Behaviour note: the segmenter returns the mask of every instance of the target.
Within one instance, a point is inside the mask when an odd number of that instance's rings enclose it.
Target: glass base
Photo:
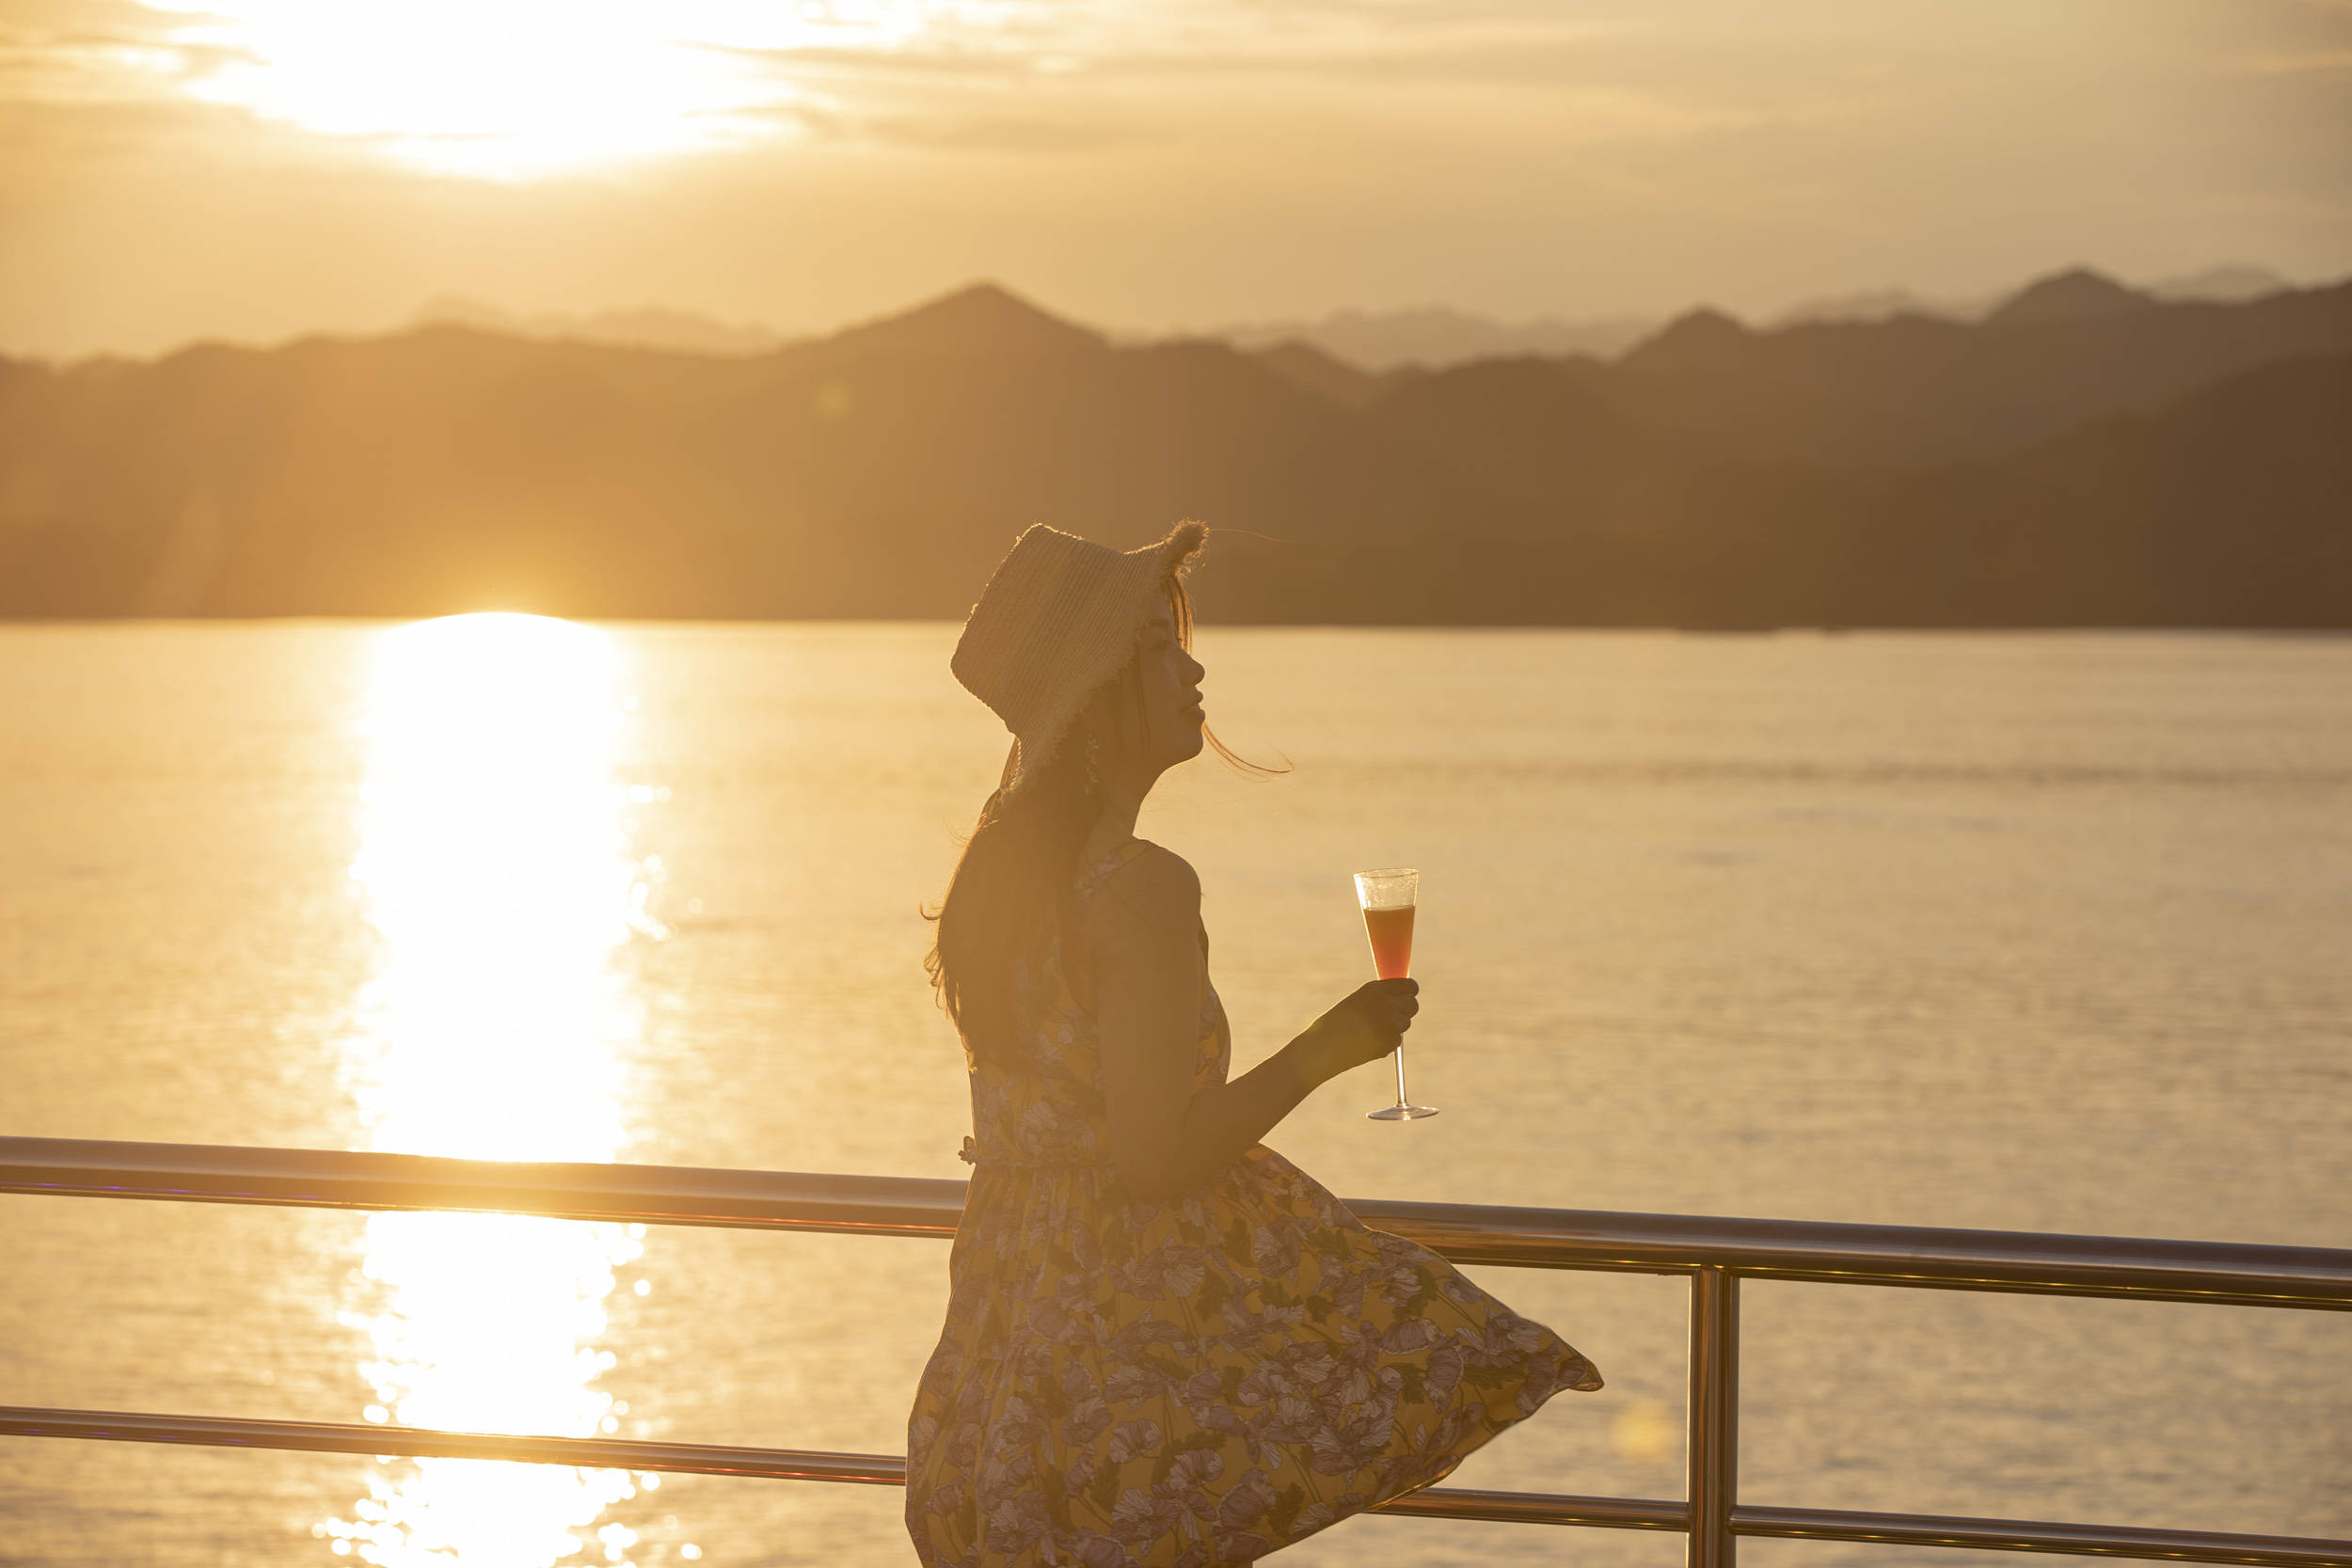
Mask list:
[[[1392,1121],[1424,1118],[1439,1114],[1438,1108],[1406,1103],[1401,1103],[1381,1108],[1366,1114],[1367,1119]]]

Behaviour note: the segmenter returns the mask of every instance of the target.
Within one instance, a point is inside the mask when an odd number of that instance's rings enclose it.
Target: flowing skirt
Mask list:
[[[909,1425],[908,1525],[920,1560],[936,1568],[992,1568],[1017,1563],[1191,1567],[1248,1562],[1351,1514],[1429,1483],[1561,1389],[1597,1390],[1602,1381],[1590,1362],[1548,1328],[1516,1314],[1425,1248],[1361,1225],[1335,1196],[1263,1146],[1250,1149],[1216,1180],[1159,1205],[1129,1202],[1109,1170],[1091,1164],[981,1164],[953,1247],[948,1319],[919,1385]]]

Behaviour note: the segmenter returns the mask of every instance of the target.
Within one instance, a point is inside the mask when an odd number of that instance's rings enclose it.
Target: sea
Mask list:
[[[1705,634],[1203,627],[1210,724],[1269,778],[1200,759],[1165,778],[1140,828],[1200,869],[1217,985],[1246,1069],[1371,974],[1349,873],[1405,864],[1422,872],[1410,1086],[1437,1118],[1368,1121],[1394,1086],[1377,1063],[1325,1086],[1267,1140],[1344,1196],[2352,1246],[2352,638],[2211,634]],[[0,627],[0,1133],[959,1178],[967,1108],[960,1051],[924,979],[925,917],[1005,757],[1003,730],[948,674],[951,625],[590,625],[499,614],[415,623],[22,624]],[[930,1241],[18,1196],[0,1198],[0,1402],[893,1452],[945,1304],[946,1248]],[[1745,1291],[1740,1496],[1755,1503],[2352,1537],[2352,1315],[1778,1282]],[[0,1437],[0,1561],[54,1568],[366,1562],[402,1568],[911,1563],[897,1489]],[[1454,1485],[1661,1497],[1681,1495],[1687,1285],[1671,1277],[1477,1268],[1476,1278],[1591,1354],[1609,1387],[1561,1398],[1464,1464]],[[1297,1565],[1666,1564],[1683,1550],[1670,1534],[1359,1517],[1283,1555]],[[1749,1565],[1996,1561],[2000,1554],[1744,1542]]]

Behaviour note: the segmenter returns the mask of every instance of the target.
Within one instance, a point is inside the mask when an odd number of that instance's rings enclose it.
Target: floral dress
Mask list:
[[[1363,1226],[1330,1194],[1272,1150],[1253,1146],[1214,1179],[1157,1204],[1129,1198],[1109,1161],[1094,1019],[1073,996],[1053,946],[1015,994],[1026,1038],[1017,1065],[977,1064],[970,1076],[976,1133],[963,1153],[977,1167],[952,1251],[947,1322],[919,1384],[909,1424],[907,1521],[920,1561],[940,1568],[1040,1564],[1188,1568],[1249,1561],[1358,1512],[1431,1482],[1559,1390],[1601,1387],[1594,1365],[1547,1328],[1514,1313],[1426,1248]],[[1213,989],[1203,990],[1195,1087],[1222,1083],[1230,1067],[1230,1031]],[[1081,878],[1082,899],[1148,846],[1134,840]]]

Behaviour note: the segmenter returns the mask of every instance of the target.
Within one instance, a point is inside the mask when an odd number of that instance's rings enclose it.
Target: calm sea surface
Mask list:
[[[2352,1245],[2352,640],[2203,636],[1792,636],[1205,630],[1210,718],[1240,750],[1295,771],[1259,784],[1198,762],[1166,781],[1143,829],[1196,863],[1243,1067],[1369,974],[1346,873],[1398,863],[1423,869],[1414,1089],[1445,1115],[1402,1126],[1362,1119],[1390,1091],[1378,1066],[1331,1085],[1269,1140],[1343,1195]],[[960,1177],[961,1061],[918,966],[954,845],[1002,762],[1002,732],[946,675],[951,626],[604,627],[476,617],[424,624],[0,627],[0,1132]],[[900,1452],[906,1402],[944,1307],[946,1249],[933,1243],[0,1197],[0,1402]],[[1776,1284],[1748,1289],[1741,1494],[1753,1501],[2352,1536],[2352,1316]],[[0,1561],[32,1564],[875,1564],[910,1562],[893,1490],[0,1439]],[[1610,1389],[1562,1400],[1463,1466],[1462,1485],[1678,1496],[1684,1287],[1644,1277],[1479,1271],[1482,1280],[1594,1354]],[[1674,1563],[1678,1537],[1364,1518],[1284,1557],[1300,1564]],[[1747,1544],[1752,1565],[1895,1560],[1900,1552]]]

